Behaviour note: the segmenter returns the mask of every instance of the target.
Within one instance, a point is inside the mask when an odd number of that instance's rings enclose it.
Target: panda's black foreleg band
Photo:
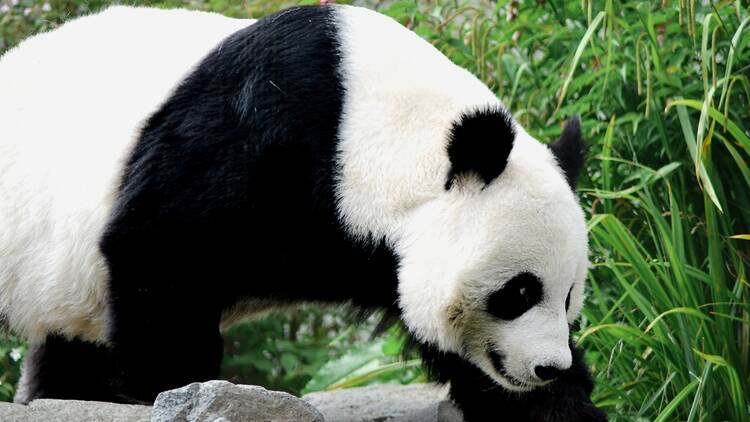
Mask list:
[[[500,386],[482,371],[456,354],[441,352],[428,346],[421,346],[422,356],[431,375],[439,382],[451,382],[450,397],[464,414],[465,421],[560,422],[574,421],[587,422],[607,422],[606,414],[594,406],[589,397],[593,388],[593,384],[587,367],[580,353],[572,345],[573,359],[572,367],[554,382],[545,388],[526,393],[509,392]]]

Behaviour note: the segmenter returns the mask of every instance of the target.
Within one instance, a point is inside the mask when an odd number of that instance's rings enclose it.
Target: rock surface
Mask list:
[[[323,416],[312,406],[288,393],[267,390],[258,386],[236,385],[226,381],[210,381],[203,383],[194,383],[181,388],[160,393],[154,404],[151,420],[153,422],[183,421],[196,422],[287,421],[310,422],[323,422]]]
[[[287,393],[272,391],[257,386],[237,385],[224,381],[211,381],[203,383],[196,383],[160,394],[153,407],[86,401],[38,399],[27,406],[0,402],[0,422],[77,422],[82,421],[147,422],[185,421],[236,422],[245,421],[350,422],[462,422],[461,414],[446,397],[447,389],[429,384],[401,385],[382,385],[308,394],[302,400]]]
[[[430,384],[415,384],[407,386],[391,385],[377,385],[368,387],[313,393],[307,395],[302,398],[318,409],[324,415],[326,422],[461,422],[463,418],[461,413],[447,398],[447,389]]]
[[[32,402],[27,406],[14,404],[0,404],[0,420],[4,422],[47,422],[51,421],[62,422],[97,421],[120,422],[149,422],[151,414],[151,406],[126,405],[102,402],[70,400],[39,399]]]

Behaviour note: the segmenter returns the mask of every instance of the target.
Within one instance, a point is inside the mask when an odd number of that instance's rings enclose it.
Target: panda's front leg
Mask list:
[[[603,422],[608,420],[606,414],[594,406],[589,397],[593,387],[592,381],[588,369],[579,352],[571,345],[573,363],[570,369],[548,386],[526,393],[509,392],[495,382],[478,368],[455,354],[427,353],[428,364],[441,382],[451,382],[450,395],[455,404],[461,409],[467,422],[482,421],[510,421],[555,422],[577,421],[584,422]]]

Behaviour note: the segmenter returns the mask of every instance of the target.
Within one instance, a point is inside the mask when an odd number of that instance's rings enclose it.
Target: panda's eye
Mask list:
[[[540,302],[542,295],[542,284],[538,277],[528,271],[517,275],[503,285],[503,287],[491,294],[488,299],[486,311],[491,315],[497,318],[505,320],[510,320],[515,319]]]
[[[565,308],[566,312],[569,310],[571,294],[574,286],[573,284],[570,288],[565,301]]]

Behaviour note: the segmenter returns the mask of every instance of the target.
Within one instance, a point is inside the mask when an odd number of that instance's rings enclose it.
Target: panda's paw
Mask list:
[[[589,401],[581,403],[573,404],[567,406],[542,410],[542,412],[529,418],[530,421],[539,422],[608,422],[608,415]]]
[[[608,416],[604,411],[596,407],[590,399],[591,387],[588,383],[580,384],[573,383],[571,379],[567,379],[568,382],[557,382],[549,389],[539,390],[528,394],[519,401],[519,408],[528,409],[529,414],[527,420],[535,422],[608,422]]]
[[[606,413],[592,404],[592,405],[587,406],[586,413],[584,416],[584,420],[595,422],[608,422],[608,417]]]
[[[592,422],[608,422],[608,417],[606,413],[600,409],[596,407],[591,403],[587,403],[564,417],[555,420],[560,422],[567,421]]]

